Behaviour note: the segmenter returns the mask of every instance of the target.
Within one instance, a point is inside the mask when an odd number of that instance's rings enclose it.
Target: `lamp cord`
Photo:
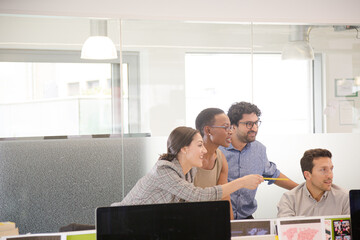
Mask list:
[[[307,36],[306,34],[307,39],[305,39],[309,42],[310,41],[309,37],[310,39],[310,33],[312,29],[312,26],[309,26],[307,32]]]
[[[354,27],[354,28],[357,32],[356,37],[358,39],[360,39],[359,35],[359,31],[358,27]]]

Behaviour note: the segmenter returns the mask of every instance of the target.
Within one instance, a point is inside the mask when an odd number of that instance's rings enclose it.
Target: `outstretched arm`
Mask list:
[[[192,182],[187,181],[179,176],[179,173],[171,167],[165,165],[157,168],[157,173],[155,178],[150,180],[159,188],[163,191],[168,192],[174,195],[183,200],[191,202],[196,201],[208,201],[224,199],[224,197],[229,196],[232,192],[236,191],[241,188],[256,189],[259,184],[264,181],[262,175],[248,175],[244,177],[236,179],[231,182],[216,186],[203,188],[199,187],[195,187]],[[156,194],[152,194],[153,196]]]
[[[240,189],[241,188],[246,188],[252,190],[256,189],[261,182],[264,182],[264,180],[262,176],[257,174],[250,174],[252,175],[247,175],[243,177],[239,178],[236,179],[228,183],[221,185],[222,187],[222,198],[223,198]]]
[[[203,201],[220,200],[241,188],[245,188],[253,190],[257,188],[260,183],[264,181],[263,177],[257,174],[249,175],[236,179],[231,182],[216,186],[203,188],[194,186],[193,183],[187,181],[179,177],[179,174],[168,166],[160,166],[157,170],[157,177],[153,180],[158,184],[157,186],[165,191],[169,192],[177,197],[186,201]]]
[[[290,180],[285,181],[281,180],[276,180],[274,183],[278,186],[284,188],[288,190],[290,190],[297,186],[298,186],[298,184],[287,177],[287,176],[281,173],[280,172],[279,178],[286,178]]]

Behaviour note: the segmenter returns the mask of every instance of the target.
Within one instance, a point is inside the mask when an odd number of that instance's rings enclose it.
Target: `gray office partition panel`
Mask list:
[[[128,193],[140,178],[146,174],[154,165],[158,159],[161,154],[166,152],[167,137],[147,137],[137,138],[131,137],[129,138],[124,138],[124,152],[123,156],[125,160],[124,165],[124,196]]]
[[[60,227],[71,223],[94,224],[95,207],[100,206],[107,206],[116,201],[121,200],[122,194],[122,173],[121,169],[122,161],[122,142],[121,138],[109,139],[80,139],[13,141],[0,141],[0,221],[14,221],[19,228],[20,233],[26,233],[57,232]]]

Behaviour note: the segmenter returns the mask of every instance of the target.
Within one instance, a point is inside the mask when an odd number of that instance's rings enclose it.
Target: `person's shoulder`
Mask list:
[[[176,159],[171,160],[173,161],[163,160],[158,160],[156,164],[157,167],[170,168],[179,168],[177,167],[181,166],[178,160]]]
[[[224,154],[220,149],[221,148],[217,148],[216,151],[216,153],[217,157],[221,159],[226,158]]]
[[[257,153],[262,153],[266,152],[266,148],[264,144],[263,144],[257,140],[256,140],[252,142],[251,142],[246,145],[244,149],[247,149],[253,152],[254,151],[259,152]]]
[[[172,166],[175,164],[171,161],[165,160],[157,160],[156,165],[156,166],[160,167],[158,166]]]
[[[221,170],[222,168],[223,170],[224,164],[227,169],[227,160],[225,155],[219,148],[217,149],[216,150],[217,157],[217,161],[216,163]]]
[[[266,148],[264,144],[257,140],[256,140],[252,142],[251,141],[251,145],[258,147],[265,148]]]
[[[178,174],[183,171],[182,170],[181,166],[178,160],[176,159],[175,159],[171,161],[165,160],[158,160],[153,170],[153,171],[162,173],[166,172],[173,171],[177,172]]]
[[[344,196],[348,197],[349,191],[335,184],[332,184],[331,189],[331,193],[332,191],[335,196],[342,195],[346,195]]]
[[[234,148],[231,144],[229,147],[219,146],[217,150],[218,151],[222,153],[226,158],[230,157],[234,152]]]
[[[231,144],[229,147],[219,146],[217,150],[217,151],[221,151],[223,153],[229,151]]]
[[[295,196],[299,194],[303,191],[303,188],[306,183],[307,182],[304,182],[300,184],[292,189],[285,192],[284,193],[283,195],[288,196]]]

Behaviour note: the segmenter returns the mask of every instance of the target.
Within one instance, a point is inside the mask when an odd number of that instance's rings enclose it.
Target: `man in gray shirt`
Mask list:
[[[305,152],[300,162],[303,174],[306,181],[288,192],[284,193],[278,204],[278,217],[303,216],[316,216],[339,215],[350,215],[349,202],[349,197],[348,192],[332,183],[333,177],[333,165],[331,160],[332,154],[327,149],[312,149]]]

